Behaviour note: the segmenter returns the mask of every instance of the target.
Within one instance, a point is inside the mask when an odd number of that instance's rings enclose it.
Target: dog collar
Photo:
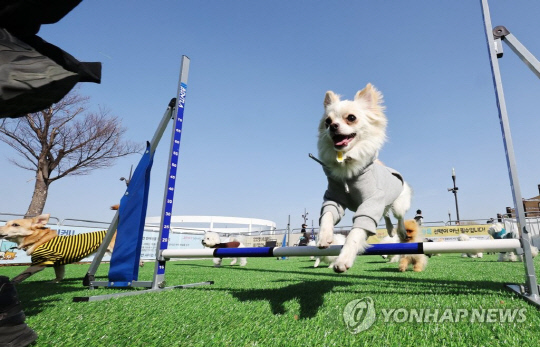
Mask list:
[[[240,242],[234,241],[230,241],[232,242],[220,243],[218,244],[211,248],[237,248],[240,246]]]

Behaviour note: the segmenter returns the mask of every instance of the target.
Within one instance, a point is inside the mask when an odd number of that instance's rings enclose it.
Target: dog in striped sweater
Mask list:
[[[54,267],[56,277],[54,282],[59,283],[64,277],[66,264],[75,263],[97,251],[103,240],[107,232],[106,230],[86,233],[70,236],[58,236],[56,231],[46,227],[50,216],[49,214],[44,214],[32,218],[20,219],[8,221],[4,226],[0,227],[0,238],[17,243],[17,248],[25,250],[27,255],[31,256],[31,266],[11,280],[14,283],[19,283],[34,274],[42,270],[46,267]],[[112,252],[115,240],[116,233],[107,250],[107,251]]]

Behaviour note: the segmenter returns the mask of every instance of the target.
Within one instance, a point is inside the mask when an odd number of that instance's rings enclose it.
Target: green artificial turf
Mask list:
[[[126,291],[118,289],[104,289],[89,290],[81,286],[81,279],[88,269],[88,265],[67,265],[66,280],[60,284],[47,283],[53,276],[53,269],[47,269],[31,277],[17,287],[29,325],[39,336],[36,346],[368,346],[537,346],[540,333],[540,314],[538,309],[505,288],[503,283],[524,283],[523,263],[497,263],[497,255],[486,255],[481,259],[461,258],[459,254],[449,254],[431,258],[425,272],[397,272],[397,263],[388,263],[378,256],[359,256],[354,267],[345,274],[336,274],[326,267],[312,268],[313,261],[306,257],[283,260],[272,258],[250,258],[246,267],[229,266],[226,259],[222,268],[214,268],[211,260],[176,261],[167,263],[166,276],[167,286],[209,281],[216,284],[183,289],[178,289],[95,302],[73,302],[74,297],[98,295]],[[445,310],[454,315],[460,310],[500,310],[521,311],[522,322],[501,321],[499,317],[493,322],[472,322],[468,319],[433,321],[433,315],[428,321],[403,319],[403,314],[385,320],[385,315],[392,310],[409,312],[427,310],[440,312],[438,319]],[[346,327],[343,316],[346,305],[354,299],[373,300],[376,317],[374,324],[366,330],[353,334]],[[140,271],[139,281],[151,280],[154,269],[153,263],[147,263]],[[2,267],[0,273],[12,277],[20,272],[24,267]],[[105,280],[109,265],[102,264],[97,274],[97,280]],[[540,258],[536,258],[536,269],[540,268]]]

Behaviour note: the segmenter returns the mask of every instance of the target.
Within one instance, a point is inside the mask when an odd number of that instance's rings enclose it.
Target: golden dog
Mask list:
[[[46,227],[50,216],[49,214],[43,214],[36,217],[23,219],[19,219],[8,221],[4,226],[0,227],[0,237],[12,242],[16,243],[18,248],[25,250],[27,255],[31,256],[32,261],[31,266],[13,279],[12,283],[19,283],[34,274],[42,270],[46,267],[54,267],[56,277],[54,282],[60,282],[64,277],[66,264],[77,262],[97,251],[103,240],[107,232],[106,230],[86,233],[70,236],[58,236],[56,231]],[[114,246],[115,238],[115,234],[107,250],[111,252]]]
[[[399,271],[403,272],[406,271],[409,265],[412,264],[414,272],[420,272],[424,270],[427,264],[428,259],[426,255],[422,254],[409,254],[407,255],[400,255],[399,266]],[[416,221],[414,220],[406,220],[404,221],[406,232],[406,237],[400,237],[400,241],[403,243],[418,242],[424,242],[420,232],[420,229]]]

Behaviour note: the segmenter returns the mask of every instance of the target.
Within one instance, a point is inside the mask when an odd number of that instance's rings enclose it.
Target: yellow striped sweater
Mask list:
[[[107,230],[86,233],[70,236],[58,236],[51,240],[37,247],[31,255],[32,265],[44,265],[48,266],[57,265],[63,265],[76,262],[97,251],[107,232]]]

